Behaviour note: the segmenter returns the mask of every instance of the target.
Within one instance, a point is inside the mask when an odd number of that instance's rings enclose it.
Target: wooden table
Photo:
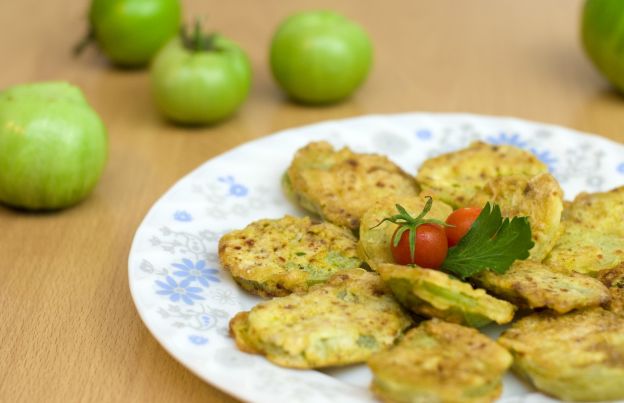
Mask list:
[[[183,1],[187,19],[205,15],[214,28],[238,41],[248,51],[253,64],[254,82],[250,97],[236,117],[215,127],[196,129],[177,128],[164,122],[154,109],[148,90],[148,71],[122,71],[111,68],[93,49],[76,60],[69,51],[85,30],[86,2],[75,0],[16,0],[0,2],[0,87],[38,80],[64,79],[80,86],[109,129],[110,157],[101,181],[91,197],[73,208],[53,213],[24,213],[0,206],[0,401],[145,401],[230,402],[234,400],[196,377],[163,351],[140,320],[128,290],[127,259],[133,234],[152,203],[178,179],[204,161],[239,144],[285,128],[330,119],[366,114],[412,111],[460,111],[494,115],[508,115],[572,127],[624,142],[624,98],[617,96],[586,60],[578,41],[580,0],[482,0],[462,1],[450,0],[328,1],[300,1],[296,2],[240,0],[229,2]],[[267,67],[267,51],[272,32],[282,18],[298,9],[333,8],[360,22],[369,32],[375,44],[375,67],[367,83],[352,99],[331,107],[303,107],[288,102],[274,85]]]

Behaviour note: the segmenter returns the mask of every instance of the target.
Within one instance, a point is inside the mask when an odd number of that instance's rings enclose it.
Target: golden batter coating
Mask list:
[[[472,278],[474,282],[494,295],[520,306],[527,307],[531,309],[542,308],[547,308],[560,313],[565,313],[575,309],[597,306],[607,303],[610,299],[609,292],[605,286],[594,278],[576,273],[565,273],[557,272],[540,263],[524,260],[526,261],[516,261],[506,273],[500,274],[490,271],[485,271]]]
[[[529,259],[538,262],[542,261],[555,244],[561,233],[561,228],[560,224],[563,207],[563,191],[555,178],[547,172],[532,177],[517,175],[511,175],[494,178],[487,183],[482,191],[479,191],[469,204],[480,207],[489,201],[499,205],[504,217],[525,216],[529,218],[534,246],[530,251]]]
[[[388,351],[375,354],[368,362],[374,376],[371,386],[372,391],[386,402],[408,403],[417,402],[428,402],[453,403],[462,402],[473,403],[494,401],[502,391],[501,377],[512,364],[512,357],[503,347],[474,329],[436,319],[432,319],[409,331],[397,345]]]
[[[230,330],[239,348],[243,351],[265,355],[272,362],[282,366],[296,368],[316,368],[351,364],[365,361],[374,353],[390,347],[406,328],[412,324],[411,319],[394,299],[377,274],[360,269],[353,269],[337,273],[326,283],[313,286],[307,294],[293,294],[260,303],[249,311],[237,314],[230,323]]]
[[[327,223],[313,223],[308,217],[300,218],[287,216],[276,220],[263,219],[249,224],[246,228],[228,233],[221,238],[219,244],[219,255],[222,266],[231,273],[234,279],[241,287],[254,294],[262,296],[284,296],[294,291],[304,292],[312,285],[326,281],[333,274],[341,270],[360,267],[362,261],[358,258],[356,239],[349,230]]]
[[[580,401],[600,401],[624,399],[624,318],[600,308],[592,308],[563,315],[544,313],[530,315],[513,324],[511,328],[504,332],[498,341],[514,355],[514,371],[530,380],[537,389],[563,400]]]
[[[476,327],[481,327],[493,322],[504,324],[512,321],[516,307],[510,303],[490,296],[482,289],[475,289],[471,285],[440,271],[436,270],[390,264],[381,264],[376,269],[392,291],[399,302],[418,315],[443,319],[450,322]]]
[[[354,153],[346,147],[336,151],[328,142],[313,142],[298,150],[282,181],[284,192],[295,199],[303,208],[321,216],[326,221],[355,230],[359,229],[360,219],[374,200],[388,196],[417,195],[419,190],[418,186],[414,179],[383,155]]]
[[[611,299],[606,306],[607,309],[619,315],[624,316],[624,264],[621,264],[614,268],[600,271],[598,271],[597,278],[606,286],[607,286],[610,293]]]
[[[253,354],[261,354],[261,352],[254,347],[254,341],[249,338],[249,311],[243,311],[236,314],[229,322],[230,334],[234,336],[237,346],[241,351]]]
[[[368,264],[372,269],[382,263],[390,263],[394,262],[390,247],[393,234],[398,225],[386,221],[380,224],[383,219],[397,214],[396,203],[405,208],[409,214],[415,217],[420,214],[425,206],[427,199],[423,197],[414,196],[416,197],[391,197],[382,199],[375,202],[362,217],[359,233],[360,237],[358,245],[360,255]],[[452,211],[451,207],[444,203],[439,201],[433,201],[431,209],[425,218],[433,218],[444,221]]]
[[[564,211],[562,217],[563,232],[547,257],[545,261],[551,267],[593,275],[599,271],[615,267],[624,261],[624,208],[624,185],[607,192],[597,193],[580,193]]]
[[[548,172],[547,166],[536,158],[532,153],[510,145],[491,145],[480,141],[476,141],[466,148],[445,154],[426,160],[421,166],[416,177],[422,188],[422,194],[444,201],[456,208],[467,206],[477,193],[481,191],[491,179],[497,178],[502,176],[517,175],[532,177],[539,174]]]

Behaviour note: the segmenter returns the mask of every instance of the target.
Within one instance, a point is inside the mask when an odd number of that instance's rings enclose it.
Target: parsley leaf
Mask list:
[[[499,205],[487,203],[480,214],[467,233],[456,246],[449,249],[446,259],[442,264],[442,268],[464,279],[488,269],[500,274],[505,273],[514,261],[526,259],[529,255],[529,251],[534,244],[531,238],[531,229],[527,217],[503,218]]]

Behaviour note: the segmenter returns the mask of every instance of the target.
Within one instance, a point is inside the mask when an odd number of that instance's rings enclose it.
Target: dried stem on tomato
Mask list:
[[[425,218],[431,209],[433,201],[431,197],[427,196],[427,201],[421,213],[417,216],[413,217],[407,212],[405,208],[398,204],[395,205],[399,214],[384,218],[378,224],[371,228],[372,229],[387,221],[399,225],[399,229],[394,234],[392,241],[394,248],[398,245],[404,232],[408,231],[410,255],[411,259],[414,260],[416,239],[416,231],[418,227],[424,224],[436,224],[444,227],[447,226],[452,226],[443,221],[431,218]]]

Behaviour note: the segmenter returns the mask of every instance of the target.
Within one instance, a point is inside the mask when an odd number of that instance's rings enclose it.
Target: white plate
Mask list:
[[[353,151],[385,153],[408,172],[415,173],[420,163],[426,158],[465,146],[477,139],[499,144],[512,144],[531,151],[546,163],[560,182],[568,200],[584,190],[592,192],[606,190],[624,183],[624,146],[599,137],[583,134],[564,128],[512,119],[460,114],[403,114],[384,116],[367,116],[318,124],[284,131],[240,146],[205,163],[179,181],[155,203],[136,232],[129,257],[129,283],[138,312],[149,330],[169,353],[205,381],[243,400],[258,402],[372,402],[374,398],[367,388],[371,375],[364,365],[322,372],[284,369],[271,364],[262,357],[239,352],[228,334],[228,321],[237,312],[249,309],[260,300],[239,289],[228,274],[220,270],[217,253],[218,240],[225,232],[244,227],[255,219],[280,217],[286,214],[301,214],[284,197],[280,189],[280,178],[297,149],[313,140],[328,140],[336,146],[348,145]],[[550,400],[508,374],[501,402],[542,402]]]

